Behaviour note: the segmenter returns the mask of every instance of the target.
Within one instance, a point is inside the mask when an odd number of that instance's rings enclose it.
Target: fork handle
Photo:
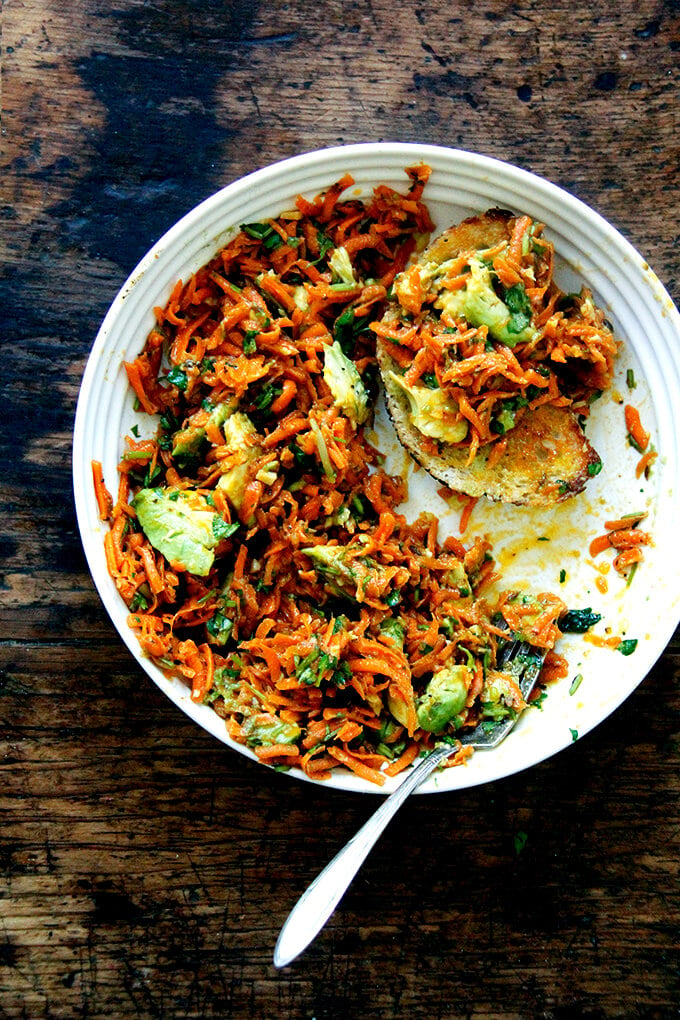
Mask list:
[[[279,934],[274,953],[274,966],[283,967],[290,963],[311,943],[331,915],[372,848],[394,815],[414,789],[443,761],[458,750],[455,744],[438,746],[412,769],[393,793],[389,795],[367,821],[319,874],[302,895],[290,913]]]

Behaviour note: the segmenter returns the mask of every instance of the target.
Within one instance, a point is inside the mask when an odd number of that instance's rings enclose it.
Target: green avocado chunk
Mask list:
[[[490,336],[512,348],[519,342],[529,341],[535,338],[536,332],[531,320],[531,307],[523,287],[519,284],[505,292],[505,302],[495,293],[490,270],[481,259],[473,258],[469,262],[470,272],[466,285],[458,290],[442,290],[434,304],[455,318],[462,317],[474,327],[487,326]]]
[[[207,576],[214,560],[214,547],[219,543],[222,519],[200,494],[193,491],[165,488],[141,489],[132,501],[140,525],[153,547],[165,557],[173,568],[187,571],[198,576]]]
[[[417,716],[420,727],[429,732],[439,733],[461,713],[465,707],[471,678],[470,670],[464,665],[451,664],[444,667],[433,675],[417,705]]]
[[[205,420],[205,411],[202,410],[192,415],[183,428],[174,433],[172,439],[172,451],[173,457],[192,457],[197,455],[206,437],[206,426],[209,424],[221,427],[238,407],[238,401],[233,398],[227,401],[220,402],[212,408],[206,423]],[[205,422],[203,426],[196,424],[197,420]]]
[[[367,392],[354,362],[345,355],[339,342],[335,342],[325,348],[323,376],[333,395],[334,402],[350,420],[354,428],[366,421],[370,411]]]
[[[464,440],[468,431],[468,425],[466,420],[458,418],[458,404],[440,389],[433,389],[418,383],[410,385],[394,372],[390,371],[386,374],[408,398],[409,408],[409,419],[412,425],[425,436],[448,443],[457,443]]]

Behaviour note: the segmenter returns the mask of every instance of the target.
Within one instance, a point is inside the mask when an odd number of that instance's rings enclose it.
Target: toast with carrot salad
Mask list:
[[[585,287],[577,294],[564,293],[554,280],[554,245],[543,236],[543,227],[528,216],[494,209],[467,219],[437,237],[414,262],[396,277],[390,302],[381,320],[371,325],[377,337],[377,354],[388,409],[401,443],[426,470],[450,488],[469,495],[525,505],[551,505],[580,492],[601,468],[601,460],[582,429],[592,403],[610,384],[618,345],[607,322]]]

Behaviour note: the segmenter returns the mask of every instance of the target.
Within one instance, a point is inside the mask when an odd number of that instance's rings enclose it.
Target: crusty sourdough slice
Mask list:
[[[440,442],[437,454],[424,448],[423,435],[409,422],[409,403],[403,391],[388,382],[386,388],[387,406],[400,442],[429,473],[453,490],[473,496],[484,496],[493,500],[523,505],[546,506],[560,502],[584,489],[589,478],[597,472],[600,458],[584,434],[575,415],[567,409],[544,405],[524,415],[516,427],[507,433],[507,447],[501,459],[491,467],[486,465],[491,447],[481,448],[472,462],[468,465],[468,449]]]
[[[492,247],[510,236],[510,221],[515,217],[512,212],[497,207],[480,214],[473,216],[450,228],[433,240],[420,257],[419,262],[440,264],[463,252],[475,250],[481,250]]]
[[[452,489],[473,496],[485,496],[494,500],[524,505],[545,506],[558,503],[583,490],[589,478],[599,470],[600,458],[584,434],[575,414],[570,409],[544,405],[525,413],[514,428],[507,433],[507,447],[499,461],[491,466],[487,463],[492,446],[482,447],[469,465],[467,448],[443,442],[436,443],[437,453],[431,452],[435,445],[412,424],[408,397],[393,378],[399,369],[389,352],[389,344],[378,338],[377,356],[384,386],[387,408],[401,443],[430,474]],[[439,264],[464,251],[488,249],[508,236],[512,214],[504,210],[494,209],[468,219],[446,231],[425,250],[419,261]],[[393,306],[386,311],[388,321],[395,316]]]

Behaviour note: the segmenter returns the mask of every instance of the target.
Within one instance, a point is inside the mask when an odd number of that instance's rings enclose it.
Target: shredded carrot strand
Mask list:
[[[478,501],[478,497],[471,497],[466,500],[460,519],[459,526],[459,533],[464,534],[468,527],[472,513]]]
[[[104,483],[102,464],[98,461],[93,461],[92,466],[94,490],[101,520],[107,520],[111,517],[111,513],[113,508],[113,501],[111,496]]]
[[[626,427],[631,438],[640,453],[644,453],[648,445],[650,438],[650,433],[645,430],[642,425],[639,412],[633,405],[625,404],[624,411]]]

